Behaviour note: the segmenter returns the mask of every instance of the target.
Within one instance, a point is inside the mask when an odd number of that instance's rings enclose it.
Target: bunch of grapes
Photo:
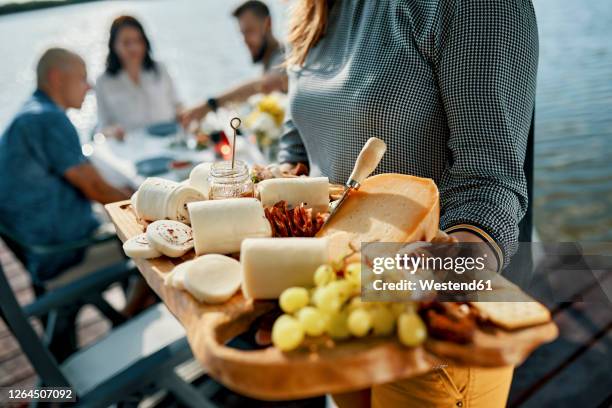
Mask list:
[[[339,261],[319,266],[314,275],[314,288],[292,287],[285,290],[279,298],[279,304],[284,313],[275,322],[272,329],[272,343],[282,351],[289,351],[298,348],[307,336],[315,337],[326,335],[338,341],[352,337],[361,338],[371,334],[377,336],[389,336],[396,332],[400,342],[406,346],[413,347],[420,345],[427,336],[426,326],[417,313],[415,303],[364,302],[360,300],[361,278],[361,264],[356,262],[347,264]]]

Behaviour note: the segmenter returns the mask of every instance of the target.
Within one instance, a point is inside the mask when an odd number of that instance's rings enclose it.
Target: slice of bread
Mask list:
[[[512,330],[525,327],[546,323],[552,319],[549,310],[544,306],[538,302],[534,301],[524,302],[470,302],[470,304],[478,310],[482,317],[490,321],[496,325],[508,330]]]
[[[351,246],[359,250],[362,242],[411,242],[420,240],[429,241],[435,237],[439,228],[439,192],[433,180],[400,174],[382,174],[367,178],[362,184],[360,189],[351,193],[329,222],[317,233],[317,237],[330,237],[330,254],[332,258],[345,255],[351,251]]]

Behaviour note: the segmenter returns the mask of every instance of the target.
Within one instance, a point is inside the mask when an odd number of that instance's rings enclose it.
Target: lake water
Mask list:
[[[534,0],[540,30],[540,64],[537,95],[535,209],[536,225],[543,241],[591,240],[612,241],[612,40],[612,0],[563,1],[555,0]],[[73,49],[83,55],[89,67],[90,76],[94,78],[103,70],[108,27],[112,18],[122,13],[129,13],[141,18],[152,40],[156,57],[165,63],[174,77],[180,94],[186,103],[192,103],[222,90],[228,85],[256,75],[260,68],[252,66],[230,13],[238,1],[208,0],[155,0],[98,2],[23,13],[0,17],[0,128],[4,126],[33,88],[34,78],[32,68],[41,51],[51,45],[61,45]],[[95,99],[89,95],[81,112],[70,112],[70,117],[85,135],[95,122]],[[287,1],[269,1],[279,35],[286,31],[281,23],[286,12]]]

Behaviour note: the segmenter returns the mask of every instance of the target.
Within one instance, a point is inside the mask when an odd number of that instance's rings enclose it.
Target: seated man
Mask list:
[[[53,48],[46,51],[37,64],[37,89],[8,126],[0,138],[0,197],[0,222],[16,235],[17,239],[30,245],[45,245],[60,244],[90,237],[99,224],[92,211],[91,202],[108,203],[129,198],[129,192],[119,190],[106,183],[82,153],[78,134],[65,112],[69,108],[79,109],[90,87],[84,62],[78,55],[62,48]],[[79,250],[63,255],[43,256],[25,253],[26,267],[31,274],[34,284],[40,286],[83,259],[84,252]]]
[[[269,93],[275,91],[287,92],[288,82],[286,73],[283,65],[284,61],[284,46],[274,37],[272,29],[272,22],[269,9],[263,2],[256,0],[249,0],[242,4],[232,14],[237,20],[245,43],[251,55],[253,63],[262,63],[263,71],[261,76],[237,86],[192,108],[186,110],[179,115],[182,125],[188,128],[192,121],[198,121],[205,117],[207,113],[214,111],[219,107],[227,104],[245,101],[252,95],[260,93]]]

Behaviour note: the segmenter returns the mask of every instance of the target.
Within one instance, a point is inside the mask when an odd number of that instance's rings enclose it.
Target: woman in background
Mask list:
[[[158,123],[175,121],[180,106],[172,79],[162,64],[154,60],[151,55],[151,45],[140,22],[132,16],[120,16],[114,20],[111,26],[105,72],[98,78],[95,88],[98,108],[99,126],[105,134],[122,138],[125,131],[144,127]]]

